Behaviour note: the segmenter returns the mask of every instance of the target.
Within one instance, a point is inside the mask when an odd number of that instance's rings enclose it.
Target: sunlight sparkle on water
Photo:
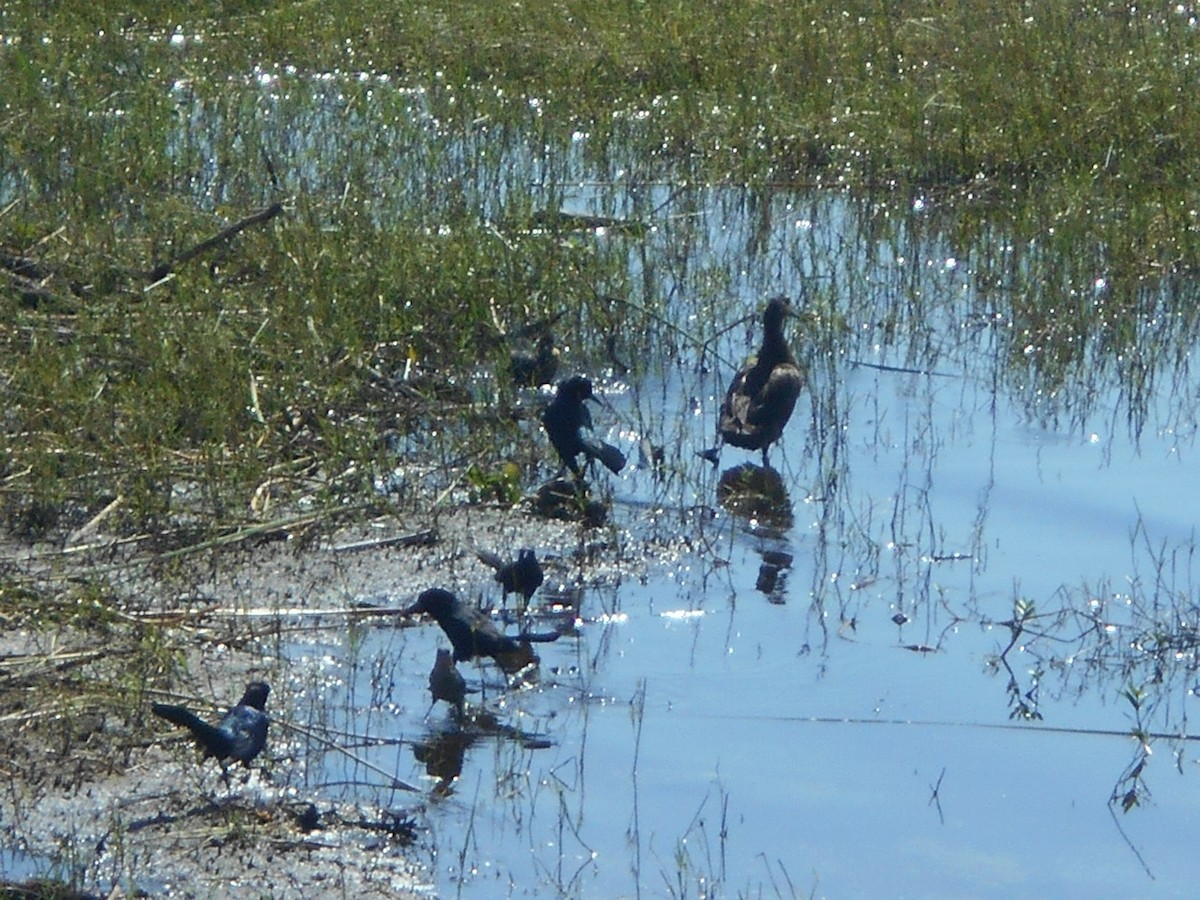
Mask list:
[[[706,613],[702,610],[672,610],[660,613],[660,617],[671,620],[685,620],[703,617]]]

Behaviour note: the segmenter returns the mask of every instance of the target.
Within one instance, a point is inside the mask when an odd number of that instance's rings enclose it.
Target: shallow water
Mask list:
[[[343,98],[347,84],[269,76],[246,124],[320,207],[354,206],[346,172],[362,172],[361,213],[374,223],[416,206],[433,231],[442,210],[461,205],[502,229],[506,204],[638,220],[637,233],[597,230],[562,237],[622,260],[625,281],[593,288],[663,314],[645,330],[622,329],[614,352],[640,364],[631,374],[573,346],[564,361],[595,376],[608,404],[594,418],[636,460],[642,438],[666,450],[664,478],[640,468],[595,480],[612,495],[612,527],[579,534],[578,544],[536,548],[555,560],[551,578],[583,583],[577,632],[543,648],[537,683],[509,690],[494,668],[460,666],[493,724],[456,728],[441,704],[428,715],[427,674],[444,636],[432,622],[409,628],[358,626],[289,647],[299,684],[320,685],[296,703],[332,734],[368,735],[351,757],[310,747],[291,774],[312,798],[405,808],[426,797],[436,895],[732,896],[1191,896],[1198,871],[1190,839],[1200,802],[1194,745],[1186,736],[1197,688],[1194,518],[1200,488],[1189,470],[1198,426],[1192,279],[1143,279],[1106,270],[1104,250],[1045,232],[1019,239],[997,208],[993,222],[930,197],[688,187],[676,160],[621,158],[620,140],[599,151],[579,132],[565,150],[537,128],[494,128],[482,117],[464,134],[432,114],[426,93],[380,84]],[[771,461],[787,494],[783,519],[751,521],[717,502],[721,473],[758,457],[728,448],[715,472],[694,453],[710,444],[719,396],[737,363],[756,346],[760,305],[774,292],[795,298],[804,315],[791,330],[812,382]],[[176,88],[194,133],[176,149],[200,199],[227,200],[206,125],[221,112],[198,107],[185,84]],[[461,749],[457,779],[440,786],[427,761],[433,742]],[[1135,340],[1123,346],[1105,310],[1135,308]],[[790,556],[771,591],[758,589],[765,552]],[[482,565],[469,596],[499,599]],[[406,605],[411,584],[373,601]],[[428,795],[397,790],[384,775],[421,787]],[[1131,731],[1148,732],[1149,757]]]
[[[850,317],[849,330],[814,350],[809,326],[793,326],[795,345],[810,365],[811,386],[771,459],[786,492],[791,523],[780,528],[731,513],[716,501],[720,472],[758,457],[728,447],[716,472],[694,454],[710,443],[718,395],[734,361],[753,349],[757,325],[721,331],[712,368],[701,367],[693,345],[635,384],[607,373],[597,424],[635,460],[641,437],[666,446],[666,478],[636,468],[595,482],[612,487],[613,529],[599,531],[597,559],[610,561],[642,539],[662,547],[641,578],[586,564],[579,633],[542,648],[539,684],[506,692],[495,669],[460,666],[505,734],[474,734],[456,783],[429,808],[439,894],[617,896],[780,895],[999,896],[1188,894],[1197,872],[1188,839],[1200,800],[1194,745],[1161,734],[1186,734],[1196,686],[1192,519],[1200,493],[1185,463],[1194,447],[1196,387],[1185,362],[1160,377],[1136,411],[1119,378],[1101,371],[1052,393],[1026,389],[1019,372],[1000,371],[1012,326],[966,324],[988,303],[970,266],[930,240],[927,255],[898,264],[894,245],[833,250],[839,234],[862,233],[861,211],[837,197],[804,200],[804,226],[781,214],[764,258],[799,259],[798,244],[827,247],[831,285],[815,291]],[[440,704],[426,720],[427,674],[443,635],[431,622],[417,628],[364,630],[354,641],[355,666],[340,670],[346,687],[327,696],[335,723],[354,733],[421,742],[457,731]],[[730,269],[731,246],[743,245],[744,220],[732,219],[719,191],[694,266],[727,270],[735,299],[725,321],[758,311],[763,273]],[[900,282],[935,312],[883,343],[865,310],[880,308]],[[406,782],[434,785],[409,743],[362,752]],[[791,556],[769,594],[755,587],[769,550]],[[792,295],[812,286],[794,266],[775,266],[776,285]],[[714,326],[682,300],[675,320],[700,333]],[[1149,757],[1130,733],[1135,725],[1154,734]],[[1012,626],[1018,599],[1032,605],[1021,633]],[[868,289],[842,306],[839,282]],[[499,600],[481,566],[476,594]],[[331,760],[327,780],[356,779]],[[1145,690],[1137,708],[1123,694],[1131,685]],[[801,200],[772,200],[789,211]]]

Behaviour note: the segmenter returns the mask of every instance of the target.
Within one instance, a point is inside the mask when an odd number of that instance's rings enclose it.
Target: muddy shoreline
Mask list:
[[[65,562],[57,550],[9,545],[4,551],[9,568],[42,585],[101,578],[112,606],[102,623],[81,618],[51,627],[6,627],[0,640],[0,715],[8,724],[0,738],[7,763],[0,793],[0,832],[15,855],[17,877],[45,877],[85,892],[205,897],[238,892],[276,896],[429,896],[436,849],[423,819],[428,803],[437,801],[435,781],[388,793],[388,802],[373,806],[343,799],[308,781],[306,735],[320,718],[310,659],[294,650],[300,640],[341,643],[349,636],[351,618],[370,627],[437,627],[389,616],[425,587],[442,586],[483,602],[500,599],[490,571],[475,556],[475,547],[506,553],[519,546],[535,546],[546,561],[548,583],[564,586],[622,576],[644,554],[614,540],[613,531],[539,519],[523,509],[464,507],[436,515],[397,515],[318,534],[280,534],[278,539],[214,550],[167,564],[133,553],[120,560],[96,550]],[[253,677],[270,681],[272,728],[261,766],[233,769],[227,786],[215,761],[204,761],[186,737],[148,713],[151,701],[184,702],[215,718]],[[404,697],[405,707],[424,709],[429,696]],[[397,665],[428,666],[427,660],[397,661]]]

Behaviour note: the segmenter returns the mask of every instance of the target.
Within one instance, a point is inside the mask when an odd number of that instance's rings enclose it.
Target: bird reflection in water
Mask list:
[[[431,733],[426,740],[417,742],[412,745],[415,759],[425,766],[426,773],[439,781],[432,791],[437,795],[444,796],[452,793],[450,786],[462,773],[466,751],[477,739],[477,735],[467,731],[455,730],[450,731]]]
[[[729,512],[758,526],[780,534],[791,528],[794,523],[794,515],[789,495],[781,477],[775,470],[750,463],[746,463],[723,471],[716,487],[717,502]]]
[[[771,603],[780,604],[785,603],[785,591],[787,572],[791,567],[793,559],[792,555],[784,551],[769,549],[763,549],[759,551],[762,557],[756,582],[756,589],[765,594]]]
[[[424,766],[427,774],[438,780],[432,791],[435,796],[450,796],[453,792],[453,784],[463,771],[466,751],[481,739],[492,738],[516,741],[526,750],[546,749],[554,745],[545,735],[524,731],[502,722],[493,712],[483,709],[474,709],[459,723],[459,727],[449,730],[434,730],[429,732],[424,739],[413,743],[414,758]]]

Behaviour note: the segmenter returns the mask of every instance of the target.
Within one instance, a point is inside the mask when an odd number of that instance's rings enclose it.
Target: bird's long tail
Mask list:
[[[531,642],[552,642],[558,640],[561,636],[561,632],[547,632],[539,633],[521,632],[517,637],[519,640]]]
[[[178,706],[155,703],[151,708],[154,714],[174,724],[188,729],[208,754],[222,758],[230,754],[230,738],[217,728],[201,719],[188,709]]]
[[[585,452],[589,457],[597,459],[614,474],[619,473],[625,465],[626,457],[620,449],[603,441],[592,439],[584,439],[583,444]]]
[[[475,548],[476,555],[483,563],[498,571],[503,568],[505,564],[503,559],[496,553],[478,548]]]

